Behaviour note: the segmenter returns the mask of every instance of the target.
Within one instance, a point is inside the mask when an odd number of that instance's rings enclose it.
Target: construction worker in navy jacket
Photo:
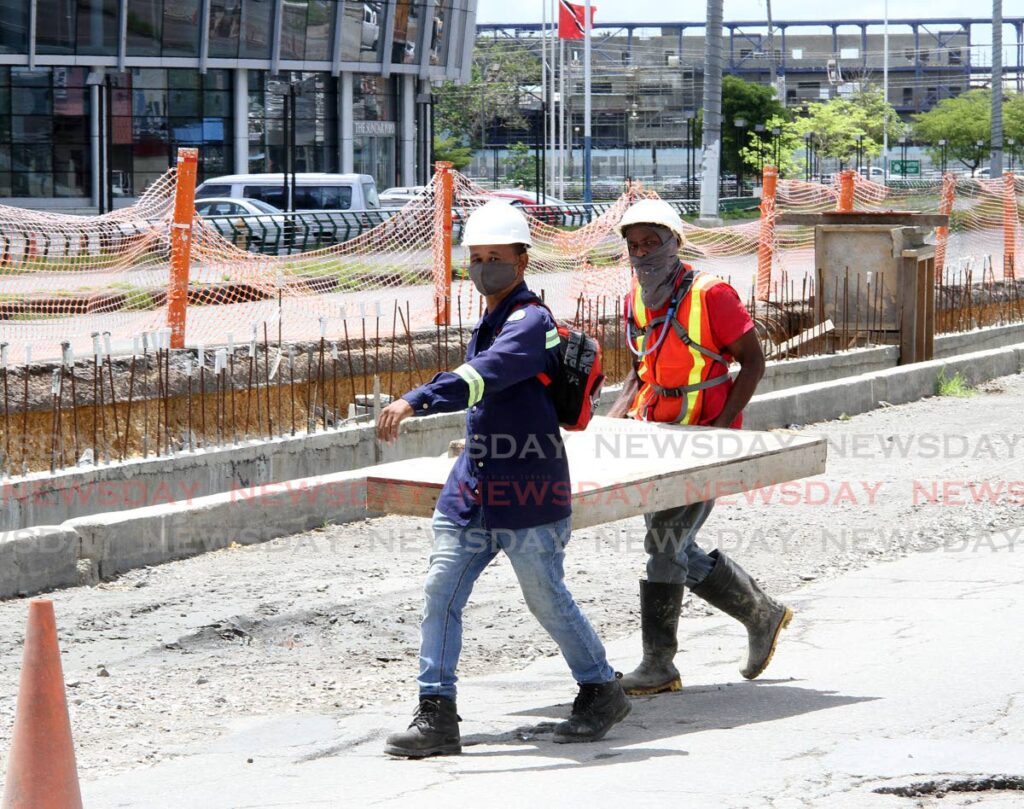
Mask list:
[[[629,713],[629,703],[605,655],[603,645],[567,589],[563,577],[564,550],[571,532],[571,490],[568,467],[554,404],[542,380],[559,372],[560,341],[554,319],[523,281],[531,239],[527,220],[517,208],[495,199],[478,208],[466,221],[463,242],[470,250],[470,279],[487,301],[487,310],[469,340],[465,363],[401,397],[383,410],[376,425],[380,440],[395,440],[402,420],[408,417],[466,409],[467,441],[439,497],[433,517],[434,546],[427,576],[420,651],[419,704],[408,730],[388,736],[385,752],[411,758],[462,752],[456,701],[456,669],[461,649],[462,612],[477,578],[501,550],[513,565],[529,609],[557,643],[580,688],[569,719],[554,728],[554,742],[596,741]]]

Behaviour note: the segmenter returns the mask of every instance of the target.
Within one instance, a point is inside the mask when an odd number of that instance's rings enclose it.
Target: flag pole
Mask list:
[[[584,204],[593,202],[591,180],[591,149],[592,145],[591,116],[591,32],[592,28],[591,5],[591,0],[585,0],[584,39],[584,134],[583,142],[584,184]]]

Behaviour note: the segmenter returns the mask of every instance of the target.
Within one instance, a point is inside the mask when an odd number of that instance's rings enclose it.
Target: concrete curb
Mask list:
[[[78,561],[79,535],[67,525],[57,526],[37,526],[16,531],[0,533],[0,598],[32,594],[44,590],[79,584]]]
[[[82,577],[86,582],[108,578],[138,567],[189,557],[237,543],[253,544],[315,528],[327,522],[341,523],[372,516],[366,509],[365,486],[367,468],[253,486],[184,501],[72,519],[59,526],[39,527],[0,535],[0,599],[75,584]],[[867,412],[883,403],[902,404],[935,394],[939,373],[960,373],[972,384],[1024,371],[1024,343],[1011,346],[894,368],[755,396],[745,413],[745,426],[751,429],[768,429],[796,423],[807,424]],[[411,426],[431,433],[430,419],[442,420],[445,436],[462,418],[462,413],[418,419]]]
[[[744,426],[749,429],[766,429],[831,420],[844,415],[860,414],[879,407],[881,403],[903,404],[936,394],[938,377],[944,369],[949,377],[959,372],[970,384],[975,385],[993,378],[1018,373],[1024,368],[1024,342],[1017,345],[893,368],[818,384],[806,385],[754,396],[744,413]]]

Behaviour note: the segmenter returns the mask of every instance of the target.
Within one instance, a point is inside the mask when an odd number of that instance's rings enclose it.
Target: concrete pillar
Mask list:
[[[414,76],[410,74],[402,74],[401,95],[402,112],[399,124],[401,144],[401,181],[403,185],[411,186],[416,184],[415,163],[416,106],[415,101],[416,89]]]
[[[342,72],[339,78],[340,85],[338,114],[339,127],[340,164],[342,173],[350,173],[354,171],[354,153],[353,88],[353,74],[349,72]]]
[[[101,87],[93,83],[89,88],[89,118],[90,146],[91,204],[99,209],[103,192],[101,169],[101,128],[100,99]],[[90,76],[102,77],[104,71],[100,68],[91,68]]]
[[[248,93],[248,68],[236,68],[234,72],[233,93],[233,138],[234,172],[240,174],[249,172],[249,141],[248,108],[249,104]]]

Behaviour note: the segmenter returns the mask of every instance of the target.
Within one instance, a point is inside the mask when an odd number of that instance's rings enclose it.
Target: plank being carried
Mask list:
[[[748,491],[820,474],[825,471],[826,439],[789,433],[718,429],[595,417],[586,431],[563,434],[572,483],[573,527],[583,528],[659,510]],[[367,508],[374,512],[429,517],[454,462],[450,456],[416,458],[367,468]],[[489,454],[516,451],[503,446],[499,435],[487,449]],[[505,495],[513,503],[523,495],[509,487]]]

